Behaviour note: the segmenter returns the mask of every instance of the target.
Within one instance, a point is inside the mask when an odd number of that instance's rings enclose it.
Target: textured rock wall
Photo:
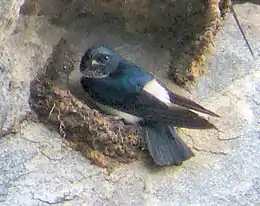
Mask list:
[[[199,77],[204,75],[205,71],[201,71],[199,67],[203,62],[205,58],[203,54],[206,52],[210,44],[214,41],[214,37],[220,26],[220,9],[218,0],[179,0],[167,1],[147,0],[131,1],[113,0],[109,1],[103,0],[87,1],[83,0],[71,1],[55,1],[27,0],[21,10],[24,15],[43,15],[48,17],[52,23],[63,27],[75,27],[81,21],[81,28],[90,29],[88,22],[96,22],[97,27],[104,23],[115,29],[122,33],[122,31],[132,35],[143,36],[150,39],[158,45],[170,51],[172,56],[169,65],[170,78],[180,85],[186,85],[197,80]],[[229,0],[224,0],[222,5]]]
[[[0,40],[1,44],[0,49],[0,89],[1,87],[0,94],[0,135],[6,132],[9,128],[14,122],[16,118],[16,113],[19,113],[20,108],[16,109],[14,102],[19,105],[19,101],[23,101],[23,95],[25,94],[20,94],[21,90],[21,87],[19,83],[15,82],[14,76],[16,76],[12,73],[13,63],[13,59],[10,53],[11,47],[9,40],[9,38],[13,31],[16,25],[16,22],[19,17],[19,11],[20,7],[23,3],[23,0],[17,1],[4,0],[0,2]],[[26,98],[28,97],[28,93],[25,97]]]
[[[43,67],[48,55],[52,48],[51,45],[55,38],[50,42],[44,42],[38,34],[38,29],[42,26],[37,24],[37,20],[32,20],[28,25],[28,22],[20,16],[20,8],[25,1],[19,0],[12,1],[10,0],[1,1],[0,6],[0,39],[1,43],[0,50],[0,114],[0,135],[10,132],[12,130],[12,126],[29,112],[30,108],[28,103],[29,95],[29,88],[30,82],[35,75],[37,70],[42,67]],[[24,29],[22,25],[26,25]]]
[[[4,38],[9,36],[12,32],[14,28],[16,25],[16,20],[17,20],[19,16],[19,11],[22,4],[23,6],[24,0],[12,0],[14,1],[8,0],[2,0],[0,3],[0,38],[1,42],[2,42]]]
[[[140,1],[120,1],[116,0],[108,1],[85,1],[81,0],[73,1],[30,0],[22,1],[10,1],[1,1],[1,48],[0,60],[1,70],[0,116],[0,135],[16,130],[18,123],[31,111],[28,102],[30,94],[30,83],[35,77],[37,72],[51,74],[51,80],[57,79],[66,81],[56,81],[56,83],[67,83],[69,72],[78,69],[78,62],[86,47],[93,42],[87,34],[92,33],[97,37],[96,41],[103,40],[102,33],[96,32],[101,28],[110,28],[103,30],[105,34],[109,33],[109,29],[125,37],[135,39],[139,45],[145,39],[156,48],[162,48],[171,55],[171,60],[164,61],[168,69],[170,65],[170,77],[180,84],[185,84],[198,78],[202,72],[195,65],[201,62],[201,57],[205,49],[213,38],[218,29],[219,21],[219,15],[218,1],[191,0],[159,1],[150,0]],[[71,51],[67,48],[55,49],[62,43],[61,39],[73,39],[75,46]],[[89,138],[99,139],[99,133],[92,132],[98,128],[88,127],[82,119],[84,133],[93,135]],[[50,109],[47,105],[36,111],[38,115],[42,116],[42,109],[48,115]],[[163,59],[165,52],[157,52],[156,58]],[[140,146],[135,143],[129,146],[131,152]],[[53,128],[60,133],[59,125],[53,121]],[[73,121],[68,121],[67,128],[74,128]],[[111,43],[113,38],[118,41],[116,36],[107,39],[105,43]],[[91,114],[90,108],[86,106],[87,110],[85,115]],[[45,122],[51,122],[47,115],[45,115]],[[67,110],[72,113],[75,109],[71,107]],[[161,70],[161,64],[154,70]],[[137,51],[133,51],[135,56],[139,55]],[[120,121],[115,128],[120,128]],[[110,131],[112,135],[118,131]],[[150,67],[155,67],[153,62]],[[67,44],[73,44],[70,40]],[[148,67],[146,61],[144,66]],[[37,107],[37,102],[33,105]]]
[[[108,174],[106,170],[97,167],[77,152],[64,145],[64,140],[55,132],[51,131],[40,123],[34,123],[26,121],[21,125],[21,131],[16,134],[0,138],[0,205],[10,206],[17,205],[108,205],[123,206],[158,205],[162,206],[175,205],[259,205],[260,195],[260,146],[259,142],[260,132],[260,70],[259,58],[260,50],[260,6],[248,3],[235,6],[236,11],[254,52],[258,58],[258,65],[251,57],[232,15],[228,15],[222,32],[218,35],[214,55],[208,55],[206,65],[209,69],[207,78],[199,83],[199,87],[193,92],[192,97],[204,106],[217,112],[222,118],[213,120],[221,132],[185,130],[188,136],[186,142],[190,142],[196,155],[182,166],[177,168],[173,167],[160,169],[148,166],[147,162],[141,161],[132,164],[119,166],[114,172]],[[59,42],[60,38],[70,32],[63,28],[50,26],[48,21],[41,16],[35,16],[26,17],[19,15],[18,24],[14,23],[11,30],[5,30],[6,36],[1,31],[0,54],[1,67],[0,74],[0,122],[5,124],[5,128],[14,121],[5,122],[2,118],[3,110],[11,120],[26,112],[22,109],[27,107],[28,92],[20,93],[29,90],[27,82],[34,74],[37,69],[41,70],[48,64],[46,60],[53,54],[53,46]],[[167,59],[164,51],[148,47],[147,52],[141,47],[129,43],[121,51],[125,55],[141,64],[146,68],[159,68]],[[80,39],[78,26],[71,38],[78,43],[74,50],[78,52],[79,57],[95,36],[104,37],[107,31],[103,32],[91,30],[91,35]],[[0,0],[0,5],[12,5],[15,1],[8,1]],[[55,63],[50,69],[62,66],[61,62],[68,62],[63,60]],[[2,13],[4,8],[0,6],[0,24],[3,25]],[[8,87],[11,80],[16,83],[15,87]],[[120,38],[115,35],[111,40]],[[74,41],[67,41],[70,46]],[[85,34],[90,32],[85,28]],[[85,22],[81,26],[86,27]]]

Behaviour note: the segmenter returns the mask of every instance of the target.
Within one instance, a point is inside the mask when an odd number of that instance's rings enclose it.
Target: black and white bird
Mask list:
[[[172,92],[159,80],[151,74],[144,71],[137,65],[127,60],[111,49],[101,45],[102,46],[92,46],[86,51],[80,62],[80,71],[82,75],[80,82],[82,87],[95,102],[103,109],[111,108],[115,111],[121,111],[121,116],[131,122],[141,124],[145,130],[144,139],[149,152],[156,164],[161,166],[170,165],[179,165],[184,161],[193,156],[191,149],[185,144],[176,132],[175,127],[191,128],[196,129],[211,129],[216,127],[203,117],[194,112],[195,111],[214,116],[219,117],[218,115],[211,111],[188,99]]]

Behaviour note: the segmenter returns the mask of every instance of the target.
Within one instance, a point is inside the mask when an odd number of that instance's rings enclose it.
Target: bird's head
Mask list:
[[[104,46],[92,46],[86,51],[84,55],[81,59],[80,66],[80,71],[85,77],[92,78],[104,78],[108,76],[117,69],[117,67],[121,58],[121,56],[111,49],[108,48]]]

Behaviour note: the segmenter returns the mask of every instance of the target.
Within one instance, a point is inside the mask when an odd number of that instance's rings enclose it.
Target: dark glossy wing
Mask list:
[[[205,108],[191,100],[179,95],[172,92],[167,88],[165,84],[156,79],[155,79],[151,81],[143,88],[149,93],[155,96],[162,96],[163,93],[165,102],[169,107],[177,108],[176,107],[176,106],[180,106],[184,107],[188,109],[192,109],[192,110],[206,114],[217,117],[220,117],[217,114]],[[159,89],[159,94],[158,92]]]
[[[173,103],[177,105],[185,107],[189,109],[190,109],[206,114],[217,117],[221,117],[219,115],[205,108],[198,104],[193,101],[179,95],[173,93],[169,91],[169,93],[172,98]]]
[[[143,90],[138,97],[135,102],[135,104],[125,106],[124,111],[137,116],[141,117],[147,121],[155,121],[172,123],[174,126],[179,127],[199,129],[205,129],[216,128],[214,125],[204,118],[200,116],[196,113],[189,110],[183,107],[173,105],[169,108],[166,104],[162,102],[158,99],[144,90]],[[121,108],[116,108],[119,109]]]

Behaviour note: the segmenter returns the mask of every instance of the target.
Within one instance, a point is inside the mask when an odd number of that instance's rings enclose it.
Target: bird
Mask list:
[[[87,93],[91,100],[95,102],[101,110],[106,111],[111,107],[111,111],[119,111],[112,114],[120,116],[128,122],[132,124],[138,124],[142,126],[144,130],[143,138],[147,149],[155,164],[160,166],[179,165],[195,155],[192,151],[177,133],[176,128],[209,129],[216,129],[215,125],[197,113],[199,112],[216,117],[220,117],[219,115],[203,107],[190,99],[174,93],[160,80],[151,73],[145,71],[135,63],[125,58],[113,49],[103,45],[92,45],[85,52],[80,61],[79,69],[81,74],[80,83],[83,90]]]

